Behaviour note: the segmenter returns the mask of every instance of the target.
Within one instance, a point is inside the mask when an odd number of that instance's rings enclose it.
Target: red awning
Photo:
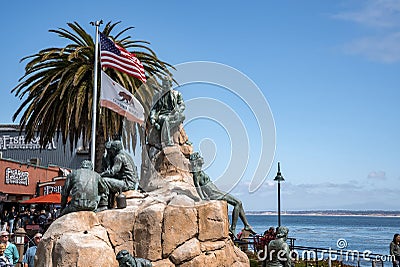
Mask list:
[[[20,202],[22,204],[61,204],[61,194],[59,193],[52,193],[50,194],[44,195]]]

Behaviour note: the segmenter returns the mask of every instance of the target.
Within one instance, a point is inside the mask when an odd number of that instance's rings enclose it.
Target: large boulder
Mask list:
[[[122,250],[126,250],[135,257],[145,258],[151,261],[154,267],[191,266],[207,267],[250,266],[247,256],[235,246],[229,235],[228,207],[226,201],[201,201],[193,182],[188,159],[193,150],[182,126],[173,136],[175,146],[161,147],[159,133],[150,130],[148,138],[147,151],[144,155],[140,187],[147,192],[143,194],[136,191],[124,192],[127,197],[127,208],[107,210],[97,213],[84,211],[67,214],[56,220],[45,233],[42,241],[38,247],[35,266],[40,267],[73,266],[92,267],[117,267],[116,254]]]
[[[108,210],[97,213],[86,211],[76,212],[65,215],[56,220],[45,233],[37,251],[36,260],[36,267],[76,266],[117,267],[116,255],[121,249],[126,249],[134,256],[151,260],[154,267],[185,266],[249,266],[249,261],[245,253],[239,250],[230,239],[228,229],[229,225],[227,207],[227,203],[223,201],[208,201],[196,202],[186,195],[173,194],[169,196],[161,195],[156,192],[152,192],[147,195],[133,199],[128,199],[129,206],[124,209],[116,209]]]

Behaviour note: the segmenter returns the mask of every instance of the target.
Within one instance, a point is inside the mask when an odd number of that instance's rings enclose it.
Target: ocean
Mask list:
[[[392,240],[395,233],[400,233],[400,217],[355,216],[327,216],[319,215],[315,216],[309,215],[281,215],[281,225],[289,228],[289,238],[295,238],[295,245],[301,246],[315,247],[336,250],[355,250],[361,253],[367,250],[378,254],[389,255],[389,245]],[[277,227],[277,215],[247,215],[247,219],[255,231],[260,235],[271,226]],[[239,218],[237,231],[243,228]],[[385,266],[390,266],[386,263]]]

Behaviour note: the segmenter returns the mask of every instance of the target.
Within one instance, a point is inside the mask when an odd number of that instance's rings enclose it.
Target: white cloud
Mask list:
[[[333,17],[337,19],[348,20],[353,21],[362,25],[378,28],[385,28],[398,27],[400,20],[400,1],[396,0],[373,0],[371,1],[365,1],[363,6],[358,10],[354,11],[347,11],[339,13],[333,16]]]
[[[367,36],[353,40],[343,46],[344,51],[349,54],[358,55],[365,57],[373,61],[385,63],[400,62],[400,0],[374,0],[362,2],[364,5],[357,10],[351,11],[345,11],[334,15],[333,18],[338,19],[351,21],[363,26],[370,30],[369,36]]]
[[[380,37],[376,36],[367,37],[352,41],[344,46],[344,51],[350,54],[352,54],[364,56],[371,60],[386,63],[392,63],[400,61],[400,30],[399,32],[389,33],[385,35]]]
[[[368,175],[367,177],[370,179],[385,180],[386,178],[386,173],[383,171],[371,171]]]

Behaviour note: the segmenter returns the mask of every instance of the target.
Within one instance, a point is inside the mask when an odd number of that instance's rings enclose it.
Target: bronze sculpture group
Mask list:
[[[74,171],[67,176],[65,184],[62,191],[62,214],[80,210],[101,211],[114,206],[115,194],[136,189],[139,179],[136,167],[131,156],[123,150],[122,142],[118,140],[106,142],[105,146],[106,150],[103,156],[102,163],[102,170],[101,175],[95,172],[90,161],[83,161],[80,169]],[[185,118],[183,113],[185,106],[181,93],[172,89],[172,85],[171,80],[165,79],[162,84],[163,94],[155,103],[149,114],[150,127],[154,127],[159,133],[161,147],[170,147],[175,145],[172,137],[175,132],[179,131],[179,127],[183,122]],[[218,189],[212,182],[210,178],[202,169],[204,161],[198,152],[191,154],[189,158],[194,184],[201,200],[223,200],[234,207],[232,215],[232,222],[230,228],[230,232],[235,235],[236,226],[238,218],[242,220],[245,230],[255,233],[252,229],[247,220],[241,201],[233,196]],[[67,203],[68,196],[71,196],[71,201]]]

